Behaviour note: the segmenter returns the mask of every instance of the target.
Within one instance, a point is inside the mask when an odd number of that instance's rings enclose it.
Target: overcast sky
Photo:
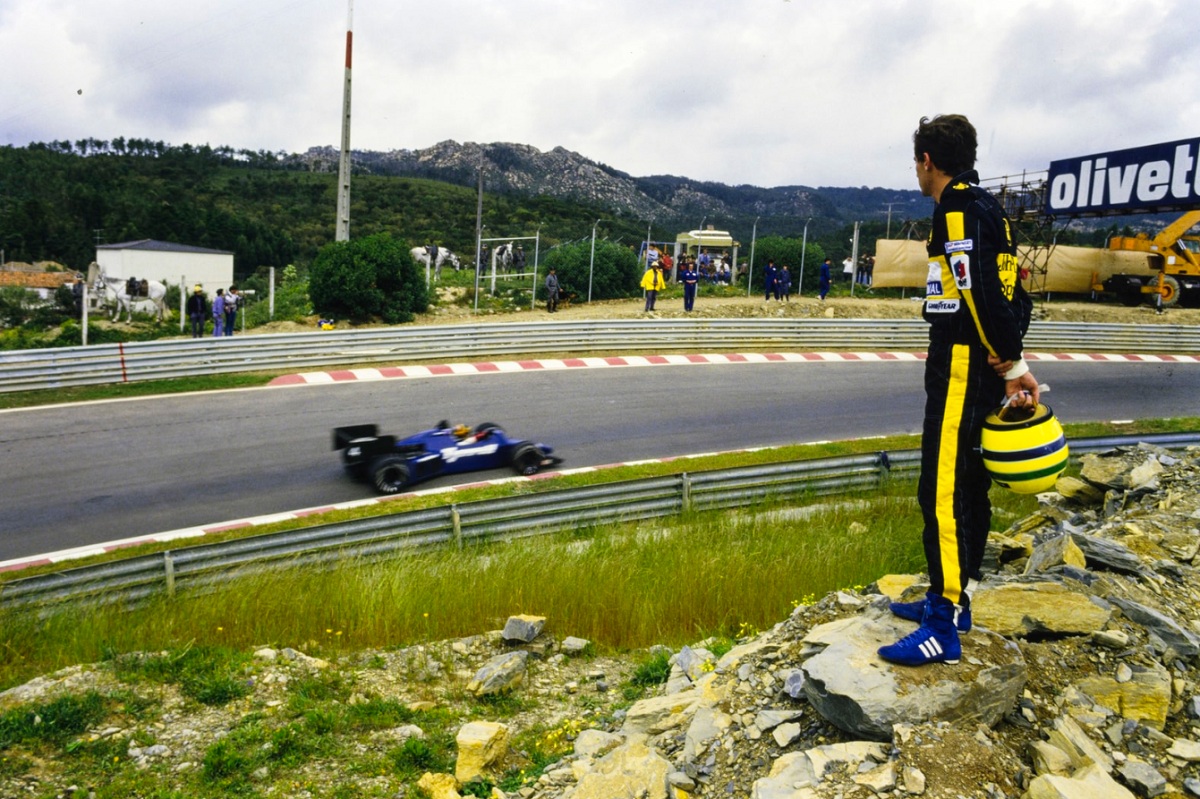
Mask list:
[[[911,133],[921,115],[965,112],[980,131],[979,170],[984,178],[1044,169],[1056,159],[1200,136],[1199,1],[1190,0],[424,0],[358,0],[354,3],[352,148],[384,151],[423,148],[444,140],[525,143],[546,151],[558,145],[634,175],[672,174],[733,184],[912,187]],[[325,0],[0,0],[0,143],[125,137],[296,153],[317,145],[340,145],[347,1]]]

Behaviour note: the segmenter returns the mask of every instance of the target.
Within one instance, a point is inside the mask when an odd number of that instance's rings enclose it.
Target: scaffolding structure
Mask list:
[[[1020,257],[1019,267],[1022,277],[1028,276],[1027,288],[1032,293],[1041,293],[1045,290],[1048,265],[1058,238],[1054,229],[1056,217],[1046,213],[1046,195],[1048,184],[1048,170],[983,180],[980,185],[989,191],[1001,204],[1013,226]]]

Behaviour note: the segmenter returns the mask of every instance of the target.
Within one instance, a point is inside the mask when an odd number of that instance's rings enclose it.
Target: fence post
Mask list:
[[[880,487],[884,488],[890,484],[891,468],[890,459],[886,451],[881,451],[877,453],[880,472]]]
[[[681,482],[681,488],[682,492],[681,501],[681,514],[688,514],[691,510],[691,486],[692,482],[690,476],[686,471],[680,474]]]
[[[166,580],[166,588],[168,597],[173,598],[175,595],[175,575],[173,559],[170,550],[163,552],[164,565]]]
[[[457,503],[451,503],[450,508],[451,520],[453,532],[453,536],[456,547],[460,550],[463,550],[461,515]]]

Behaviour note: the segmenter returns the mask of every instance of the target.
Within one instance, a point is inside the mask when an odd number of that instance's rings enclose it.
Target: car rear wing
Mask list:
[[[353,444],[360,450],[355,457],[368,458],[375,455],[389,452],[394,449],[396,439],[394,435],[379,436],[377,425],[369,424],[338,427],[333,430],[333,450],[342,450]]]
[[[374,424],[364,424],[339,427],[333,430],[333,450],[343,449],[352,441],[356,439],[378,437],[378,427]]]

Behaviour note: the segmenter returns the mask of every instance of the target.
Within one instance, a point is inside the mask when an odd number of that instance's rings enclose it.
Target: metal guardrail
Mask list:
[[[877,487],[892,476],[916,476],[921,454],[915,449],[671,475],[464,503],[197,546],[10,581],[0,586],[0,608],[11,609],[67,601],[136,602],[155,595],[174,595],[177,590],[202,591],[254,571],[370,558],[435,546],[454,546],[517,538],[702,511],[743,507],[769,500],[832,495]],[[1141,441],[1173,449],[1200,444],[1200,432],[1081,439],[1070,442],[1072,457]]]
[[[883,320],[729,319],[604,320],[600,321],[510,323],[400,327],[158,341],[0,352],[0,392],[7,392],[197,376],[244,371],[297,370],[340,364],[394,363],[506,357],[536,352],[575,354],[604,352],[821,351],[922,351],[927,347],[928,325],[921,319]],[[1200,327],[1180,325],[1136,325],[1033,322],[1024,342],[1030,351],[1075,352],[1200,353]]]

